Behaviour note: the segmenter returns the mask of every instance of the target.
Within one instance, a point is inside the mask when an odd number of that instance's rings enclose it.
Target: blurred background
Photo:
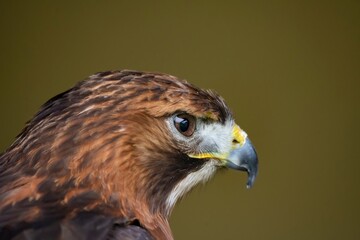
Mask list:
[[[257,149],[260,162],[260,173],[253,189],[246,190],[246,174],[228,170],[219,172],[211,182],[196,189],[177,205],[171,217],[171,225],[176,239],[360,239],[360,106],[360,1],[354,1],[256,1],[200,2],[182,1],[73,1],[68,3],[49,1],[2,1],[0,5],[1,43],[0,72],[0,152],[8,147],[26,123],[46,100],[72,86],[77,82],[98,71],[124,69],[164,72],[183,78],[203,88],[213,89],[220,93],[231,107],[240,126],[247,131]]]

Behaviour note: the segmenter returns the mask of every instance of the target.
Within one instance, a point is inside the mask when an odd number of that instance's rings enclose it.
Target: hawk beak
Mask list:
[[[253,185],[257,174],[258,168],[258,160],[257,156],[256,151],[250,140],[245,132],[241,130],[239,126],[235,124],[233,131],[234,143],[233,148],[230,153],[226,160],[226,167],[233,169],[245,171],[248,173],[247,188],[251,188]]]
[[[239,126],[235,124],[232,131],[233,140],[233,144],[231,149],[229,153],[224,154],[220,153],[214,153],[208,152],[196,154],[189,154],[189,157],[194,158],[201,159],[205,159],[210,158],[217,159],[221,161],[221,166],[225,166],[232,169],[240,170],[248,172],[247,188],[251,188],[253,186],[255,179],[257,175],[258,167],[258,162],[257,155],[255,149],[247,135]]]

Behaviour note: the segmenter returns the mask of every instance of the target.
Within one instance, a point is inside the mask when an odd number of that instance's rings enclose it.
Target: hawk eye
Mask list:
[[[188,114],[180,114],[175,116],[174,121],[175,126],[178,131],[185,136],[189,137],[194,133],[195,129],[196,121],[195,117],[192,116]]]

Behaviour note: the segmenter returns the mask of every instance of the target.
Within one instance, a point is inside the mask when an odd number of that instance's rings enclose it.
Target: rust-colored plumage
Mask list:
[[[221,98],[212,92],[199,89],[186,82],[169,75],[124,70],[120,71],[98,73],[79,83],[71,89],[49,100],[26,126],[11,147],[0,156],[0,239],[172,239],[168,218],[172,207],[167,204],[168,196],[187,175],[202,168],[207,161],[189,157],[195,150],[181,143],[171,134],[166,119],[177,113],[184,113],[203,119],[224,124],[228,119],[232,119],[230,112]]]

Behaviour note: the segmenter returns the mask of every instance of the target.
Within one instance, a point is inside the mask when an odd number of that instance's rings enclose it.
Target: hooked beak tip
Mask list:
[[[237,148],[236,148],[231,152],[227,163],[227,167],[238,170],[245,171],[248,173],[248,178],[246,187],[248,188],[248,189],[252,187],[255,181],[257,175],[258,169],[258,160],[256,151],[250,140],[250,139],[247,138],[245,143],[241,146]]]

